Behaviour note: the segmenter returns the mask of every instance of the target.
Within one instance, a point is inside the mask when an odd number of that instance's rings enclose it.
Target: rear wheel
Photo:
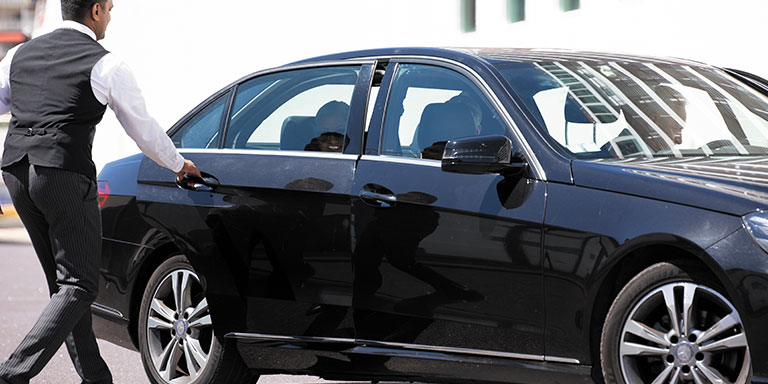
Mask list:
[[[660,263],[647,268],[629,282],[618,295],[608,313],[601,340],[601,361],[604,378],[607,383],[641,384],[650,383],[696,383],[748,383],[751,370],[749,350],[744,328],[738,312],[726,297],[706,283],[704,279],[691,276],[676,266],[668,263]]]
[[[145,370],[151,382],[159,384],[240,383],[255,382],[258,377],[248,372],[233,343],[221,340],[215,336],[206,297],[199,279],[184,255],[176,255],[163,262],[155,271],[148,281],[142,300],[139,317],[139,348]]]

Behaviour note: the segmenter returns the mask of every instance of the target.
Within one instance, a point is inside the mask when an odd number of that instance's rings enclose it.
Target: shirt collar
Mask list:
[[[96,38],[96,35],[93,30],[83,24],[75,21],[69,20],[65,20],[60,28],[73,29],[80,32],[85,34],[92,38],[95,42]]]

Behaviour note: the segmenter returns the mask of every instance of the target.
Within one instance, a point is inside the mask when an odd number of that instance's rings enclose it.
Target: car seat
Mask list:
[[[477,135],[473,117],[470,109],[465,105],[458,103],[433,103],[425,107],[416,131],[416,146],[420,152],[436,143],[454,139],[473,136]]]
[[[289,116],[284,121],[281,129],[280,144],[280,150],[296,150],[303,151],[306,145],[310,143],[315,136],[314,116]]]

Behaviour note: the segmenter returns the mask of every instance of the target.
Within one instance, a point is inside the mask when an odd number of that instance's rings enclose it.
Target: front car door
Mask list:
[[[442,172],[440,159],[446,140],[470,136],[501,134],[511,138],[510,120],[486,90],[481,80],[462,67],[424,60],[390,61],[369,129],[364,153],[359,162],[352,191],[352,217],[354,224],[354,297],[355,325],[358,341],[380,346],[544,361],[544,306],[541,269],[541,244],[546,185],[531,175],[509,179],[495,174],[471,175]],[[414,369],[405,365],[396,369]]]

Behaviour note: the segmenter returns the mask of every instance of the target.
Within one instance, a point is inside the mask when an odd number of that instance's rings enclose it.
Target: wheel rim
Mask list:
[[[656,289],[645,296],[634,306],[623,327],[619,344],[619,359],[624,379],[628,384],[651,383],[655,384],[696,383],[746,383],[750,369],[750,360],[748,344],[739,314],[731,303],[717,292],[704,286],[692,283],[670,283]]]
[[[193,383],[207,367],[213,341],[212,325],[206,297],[204,297],[199,278],[194,272],[184,269],[178,269],[169,273],[160,283],[153,295],[148,313],[146,329],[147,343],[152,365],[157,373],[165,382],[175,384]]]

